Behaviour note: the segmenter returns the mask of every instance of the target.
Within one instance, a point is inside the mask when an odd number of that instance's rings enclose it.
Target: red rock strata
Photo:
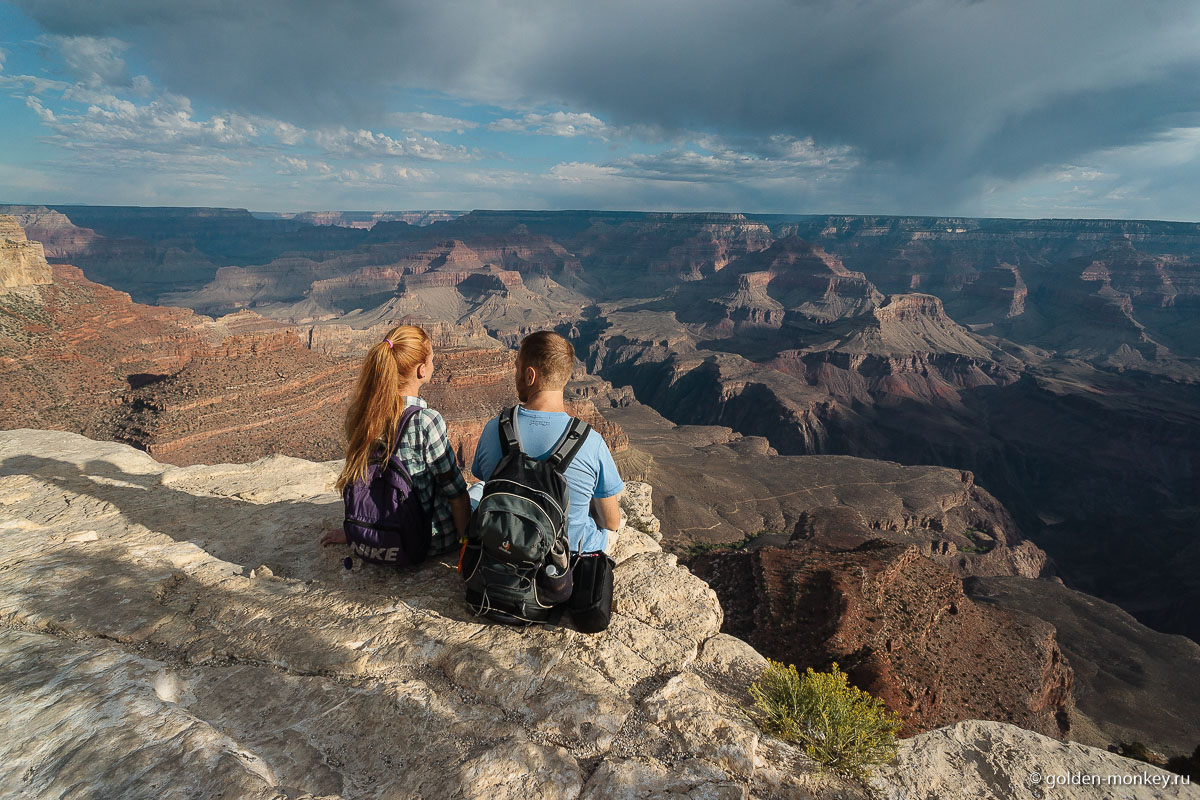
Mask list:
[[[189,310],[133,305],[128,295],[88,281],[77,268],[66,266],[52,266],[53,283],[38,287],[35,296],[10,295],[0,300],[0,428],[29,427],[71,430],[106,439],[107,419],[120,409],[124,393],[143,376],[167,374],[183,367],[197,353],[208,349],[215,331]]]
[[[213,320],[179,308],[133,304],[128,295],[88,280],[73,266],[53,266],[53,283],[0,298],[0,426],[63,429],[135,444],[163,461],[182,465],[252,460],[273,453],[323,460],[342,458],[345,408],[366,348],[384,335],[382,330],[357,331],[338,325],[292,328],[244,311]],[[504,348],[472,346],[468,343],[487,339],[476,330],[437,323],[429,328],[438,352],[438,368],[425,396],[445,416],[452,442],[462,464],[469,466],[482,425],[505,405],[514,403],[512,352]],[[589,400],[576,400],[568,408],[594,425],[619,455],[629,443],[621,429],[605,420]]]

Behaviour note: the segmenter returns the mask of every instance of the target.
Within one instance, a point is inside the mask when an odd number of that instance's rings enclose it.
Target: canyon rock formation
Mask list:
[[[726,615],[723,630],[751,643],[765,655],[778,661],[823,667],[838,662],[856,684],[880,698],[901,715],[907,735],[970,719],[999,720],[1062,739],[1071,732],[1073,674],[1056,642],[1054,627],[1028,614],[1012,614],[970,601],[960,579],[912,546],[873,539],[852,550],[831,552],[800,541],[789,547],[764,547],[746,552],[712,554],[693,560],[693,568],[716,590]]]
[[[5,294],[15,289],[31,287],[47,284],[51,281],[50,269],[40,242],[28,240],[24,230],[14,217],[0,214],[0,294]]]
[[[794,540],[824,549],[849,550],[877,538],[914,547],[958,576],[991,575],[1037,577],[1046,569],[1046,555],[1023,535],[1013,519],[968,473],[937,467],[913,466],[842,456],[781,456],[760,437],[745,437],[720,426],[676,426],[644,406],[632,404],[604,411],[651,460],[647,481],[655,487],[655,512],[669,533],[666,543],[680,553],[713,551],[736,539],[740,547],[782,546]]]
[[[409,211],[336,211],[328,210],[292,213],[286,212],[254,212],[255,216],[262,219],[289,219],[314,225],[333,225],[342,227],[370,229],[380,222],[401,222],[411,225],[424,225],[452,220],[464,212],[443,210]]]
[[[346,326],[288,326],[244,310],[214,320],[183,309],[137,304],[126,294],[88,280],[75,267],[44,264],[44,282],[0,299],[0,427],[37,427],[67,430],[133,444],[172,464],[249,460],[275,453],[327,460],[344,455],[344,413],[364,351],[383,337],[394,321],[358,331]],[[464,466],[469,466],[481,428],[502,407],[515,403],[512,352],[477,328],[439,323],[429,326],[438,352],[438,369],[425,397],[446,417],[451,441]],[[604,418],[591,401],[583,398],[571,402],[570,410],[598,428],[621,464],[627,460],[628,439],[618,427]],[[10,272],[30,282],[26,259]],[[36,242],[13,249],[38,255]]]
[[[968,596],[978,604],[993,604],[1006,610],[1034,614],[1055,626],[1057,642],[1075,672],[1074,693],[1078,710],[1071,738],[1101,747],[1113,742],[1139,742],[1162,754],[1190,753],[1200,741],[1200,698],[1194,688],[1195,676],[1200,674],[1200,645],[1186,637],[1161,633],[1146,627],[1117,606],[1069,588],[1054,580],[1035,580],[1012,576],[969,578],[964,583]]]

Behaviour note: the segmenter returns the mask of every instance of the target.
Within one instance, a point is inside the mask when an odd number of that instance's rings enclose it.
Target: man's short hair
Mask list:
[[[558,389],[564,387],[571,377],[575,362],[575,356],[572,344],[564,337],[551,331],[539,331],[526,336],[521,342],[518,357],[522,365],[538,370],[538,389]]]

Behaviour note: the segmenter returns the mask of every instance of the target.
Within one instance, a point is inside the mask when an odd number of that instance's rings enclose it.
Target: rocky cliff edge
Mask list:
[[[337,466],[275,456],[244,465],[168,467],[131,448],[66,433],[24,430],[0,433],[0,681],[3,694],[0,795],[42,797],[456,797],[633,798],[860,797],[860,789],[820,772],[798,751],[760,735],[739,708],[763,661],[748,645],[719,633],[722,612],[712,591],[659,549],[646,486],[632,484],[617,547],[617,611],[609,632],[591,637],[564,627],[523,631],[478,622],[465,609],[451,558],[397,576],[374,568],[345,570],[340,548],[318,549],[318,532],[340,519],[340,504],[329,488]],[[948,737],[941,758],[981,764],[974,796],[1017,796],[1002,791],[1025,761],[979,756],[979,737]],[[879,780],[907,797],[929,796],[920,772],[932,751],[916,736]],[[1013,751],[1069,749],[1080,770],[1106,754],[1029,735]],[[993,741],[1026,733],[1010,726],[981,722]],[[1110,767],[1136,773],[1143,766],[1129,761]]]
[[[14,289],[51,283],[51,276],[41,243],[28,240],[23,229],[14,217],[7,215],[0,215],[0,295],[4,295]]]

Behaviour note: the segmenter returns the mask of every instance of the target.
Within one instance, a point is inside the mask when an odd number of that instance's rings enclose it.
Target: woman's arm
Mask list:
[[[458,466],[456,455],[452,449],[443,418],[436,410],[429,409],[425,413],[429,420],[429,429],[426,433],[426,460],[435,477],[440,492],[449,503],[456,531],[460,539],[464,537],[471,512],[466,483]]]
[[[465,492],[456,496],[449,498],[449,502],[455,525],[460,540],[465,538],[468,525],[471,513],[471,508],[468,495]]]

